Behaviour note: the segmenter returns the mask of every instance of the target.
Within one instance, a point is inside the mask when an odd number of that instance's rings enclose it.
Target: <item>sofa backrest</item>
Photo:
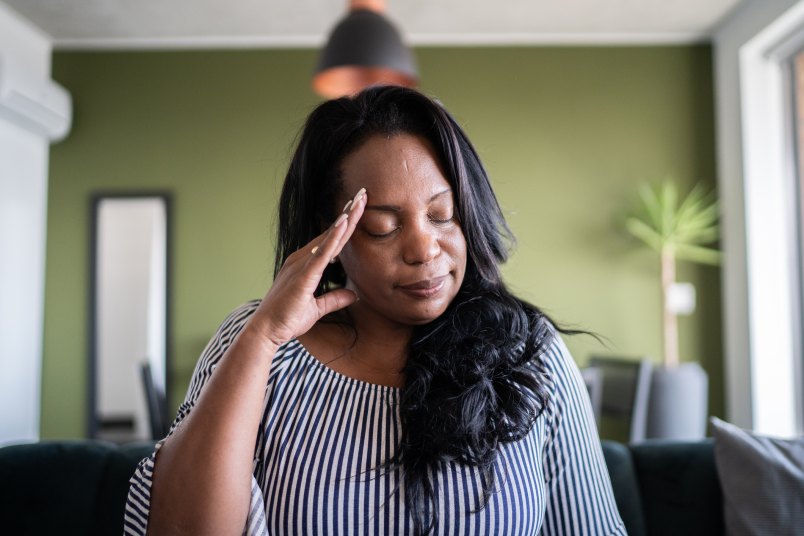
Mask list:
[[[96,441],[60,441],[11,446],[0,448],[0,524],[4,534],[24,535],[29,534],[121,534],[123,530],[123,515],[130,478],[137,463],[153,451],[153,441],[122,446]],[[717,536],[724,534],[721,491],[715,466],[712,440],[689,442],[652,441],[628,446],[611,441],[602,441],[604,457],[610,474],[617,506],[630,536],[652,535]]]
[[[604,456],[608,467],[618,508],[630,536],[642,536],[646,534],[653,536],[719,536],[724,534],[723,500],[714,459],[713,444],[711,440],[695,441],[664,441],[654,440],[629,445],[603,440],[602,444]]]
[[[645,536],[646,532],[640,489],[630,450],[626,445],[614,441],[604,440],[601,443],[606,464],[611,478],[613,491],[620,515],[630,536]]]
[[[698,441],[650,441],[629,446],[639,483],[647,533],[653,536],[677,535],[690,536],[718,536],[724,534],[723,498],[715,463],[713,441],[709,439]]]
[[[153,442],[132,444],[121,447],[100,441],[61,441],[9,446],[0,449],[0,526],[5,534],[23,535],[28,534],[121,534],[123,530],[123,514],[128,488],[128,481],[138,461],[150,454],[153,449]]]

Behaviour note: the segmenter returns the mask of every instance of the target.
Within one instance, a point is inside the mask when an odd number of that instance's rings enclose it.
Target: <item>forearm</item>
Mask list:
[[[240,534],[248,515],[253,456],[271,362],[279,344],[307,331],[321,318],[334,311],[345,308],[356,301],[357,297],[351,290],[337,289],[316,297],[316,288],[330,260],[338,255],[353,232],[367,200],[363,187],[330,227],[301,249],[288,256],[274,279],[274,283],[230,348],[226,351],[195,404],[192,411],[157,453],[151,481],[148,530],[152,534]]]
[[[250,321],[222,358],[190,414],[160,449],[155,462],[148,529],[149,534],[241,534],[246,519],[249,504],[252,463],[270,365],[277,347],[259,334]]]

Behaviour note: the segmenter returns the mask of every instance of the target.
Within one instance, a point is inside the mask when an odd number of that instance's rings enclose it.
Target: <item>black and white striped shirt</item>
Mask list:
[[[382,470],[383,462],[395,454],[401,432],[397,406],[400,390],[351,379],[325,366],[308,352],[296,339],[282,346],[274,357],[265,393],[263,414],[253,464],[251,503],[244,535],[310,534],[315,535],[357,534],[406,535],[413,531],[405,509],[403,484],[398,470]],[[626,535],[618,513],[584,385],[577,368],[558,335],[544,357],[550,380],[551,401],[528,435],[519,442],[502,444],[496,466],[496,487],[485,508],[475,513],[483,490],[478,470],[456,463],[444,463],[433,474],[440,515],[435,535],[510,535],[541,534]],[[171,433],[190,412],[218,362],[259,303],[254,300],[237,309],[223,323],[198,361],[186,399],[171,429]],[[131,481],[125,515],[125,534],[145,534],[148,519],[151,478],[160,441],[154,453],[140,463]]]

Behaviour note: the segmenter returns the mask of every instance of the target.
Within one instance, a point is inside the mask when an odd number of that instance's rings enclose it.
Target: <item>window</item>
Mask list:
[[[804,50],[804,1],[782,0],[771,2],[744,2],[714,34],[715,69],[717,97],[719,191],[723,218],[722,244],[724,253],[723,277],[726,383],[728,417],[734,423],[766,434],[784,436],[800,433],[804,428],[804,406],[802,402],[802,300],[802,228],[799,178],[798,140],[799,114],[795,104],[803,101],[792,88],[801,71],[797,53]]]

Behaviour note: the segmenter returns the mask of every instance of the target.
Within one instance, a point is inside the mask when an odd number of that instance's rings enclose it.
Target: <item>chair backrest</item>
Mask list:
[[[589,361],[588,369],[596,372],[600,379],[596,382],[599,387],[599,393],[591,393],[594,385],[588,383],[592,400],[599,399],[599,408],[596,416],[599,420],[598,424],[604,419],[613,419],[625,422],[628,432],[628,441],[633,443],[644,440],[646,435],[647,414],[652,374],[652,362],[646,359],[631,359],[619,357],[592,356]],[[585,373],[590,376],[590,372]]]
[[[151,439],[158,440],[166,436],[169,430],[166,413],[166,401],[164,393],[155,383],[153,377],[150,365],[147,361],[140,365],[147,406],[151,433]]]

